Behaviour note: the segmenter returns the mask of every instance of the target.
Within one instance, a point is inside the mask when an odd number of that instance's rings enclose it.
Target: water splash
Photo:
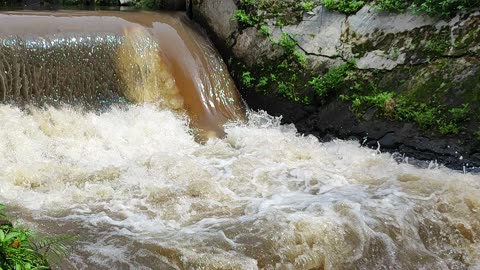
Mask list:
[[[39,231],[76,233],[83,236],[71,259],[62,263],[62,269],[109,269],[113,268],[161,269],[385,269],[474,269],[480,265],[480,176],[442,168],[422,169],[406,164],[399,164],[389,155],[361,147],[355,142],[337,140],[329,143],[319,143],[317,139],[298,135],[294,127],[280,125],[279,120],[262,113],[251,113],[247,123],[231,123],[226,128],[227,136],[223,139],[211,139],[205,145],[197,144],[185,120],[171,112],[147,105],[115,108],[101,114],[68,108],[30,109],[29,113],[10,106],[0,106],[0,121],[5,126],[0,131],[0,197],[10,205],[16,205],[27,223],[37,224]]]

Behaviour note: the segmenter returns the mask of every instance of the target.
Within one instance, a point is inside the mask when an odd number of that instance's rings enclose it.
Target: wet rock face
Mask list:
[[[480,10],[465,14],[460,14],[448,21],[406,13],[402,14],[379,12],[369,5],[365,6],[355,14],[350,16],[328,10],[322,6],[318,6],[311,12],[306,13],[299,24],[280,27],[275,25],[274,20],[265,22],[271,30],[273,39],[277,39],[283,33],[289,33],[295,40],[302,51],[309,56],[316,57],[325,62],[325,57],[342,61],[355,59],[360,69],[370,69],[391,70],[400,65],[426,63],[434,56],[459,56],[470,53],[478,53],[480,49],[480,31],[478,27],[480,23]],[[233,55],[249,63],[254,59],[261,61],[266,58],[273,59],[279,56],[278,52],[271,50],[268,44],[268,38],[258,33],[257,29],[253,27],[241,31],[239,25],[233,17],[236,10],[238,1],[231,0],[223,1],[216,0],[208,1],[197,0],[193,2],[194,19],[199,21],[213,34],[218,38],[221,46],[233,49]],[[335,65],[339,63],[330,61],[330,65]],[[309,69],[316,68],[310,65]]]
[[[305,13],[302,20],[296,24],[279,26],[275,19],[263,21],[270,31],[269,36],[261,32],[260,27],[241,27],[232,17],[239,5],[239,1],[193,1],[194,19],[200,22],[213,37],[225,60],[242,63],[254,76],[263,67],[285,57],[285,48],[278,45],[282,35],[287,34],[296,42],[296,50],[302,53],[307,60],[302,74],[323,74],[331,68],[355,60],[358,74],[370,74],[368,78],[382,91],[393,91],[420,104],[435,99],[436,104],[449,108],[459,107],[468,103],[472,117],[464,124],[463,130],[455,135],[444,135],[420,128],[415,123],[405,123],[390,119],[382,119],[376,109],[369,109],[359,117],[348,104],[339,100],[338,96],[346,92],[335,93],[320,102],[314,100],[306,106],[280,97],[273,84],[271,93],[253,93],[256,87],[244,87],[241,75],[234,75],[248,104],[254,109],[265,109],[271,114],[284,116],[284,122],[295,123],[300,132],[313,134],[321,138],[339,137],[344,138],[357,138],[376,149],[378,141],[384,150],[397,151],[426,160],[435,160],[461,170],[465,166],[480,166],[480,139],[471,135],[480,132],[480,126],[475,115],[480,114],[480,75],[479,71],[480,55],[480,10],[457,15],[450,19],[440,19],[406,13],[402,14],[383,12],[366,5],[355,14],[349,16],[328,10],[321,6]],[[243,74],[234,63],[231,67],[233,73]],[[309,85],[302,83],[300,92]]]
[[[209,28],[210,32],[215,35],[217,42],[225,43],[224,47],[226,44],[231,45],[233,35],[239,28],[237,21],[233,19],[235,10],[237,10],[236,0],[192,0],[192,16],[198,21]]]

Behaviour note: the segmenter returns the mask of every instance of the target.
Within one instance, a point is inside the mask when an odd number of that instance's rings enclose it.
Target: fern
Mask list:
[[[51,259],[55,258],[58,260],[68,256],[71,252],[72,247],[77,239],[78,241],[78,236],[74,235],[60,235],[56,236],[52,236],[34,240],[30,244],[30,248],[34,250],[43,256],[43,257]]]

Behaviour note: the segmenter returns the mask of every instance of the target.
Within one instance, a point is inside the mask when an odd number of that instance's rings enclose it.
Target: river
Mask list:
[[[431,162],[427,169],[408,164],[408,159],[399,161],[389,154],[362,147],[358,142],[337,140],[322,144],[315,137],[299,135],[293,125],[281,125],[279,119],[262,112],[248,112],[245,120],[232,118],[224,124],[223,136],[198,140],[198,128],[192,125],[191,117],[161,104],[138,102],[112,105],[97,111],[70,103],[39,106],[3,104],[0,109],[0,200],[10,206],[19,222],[43,234],[71,234],[79,236],[70,257],[61,259],[56,265],[57,269],[351,269],[480,269],[480,175],[451,170]]]

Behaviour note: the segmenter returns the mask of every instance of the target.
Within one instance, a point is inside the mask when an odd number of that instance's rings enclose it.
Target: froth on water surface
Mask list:
[[[281,126],[278,120],[261,113],[251,113],[247,123],[231,123],[226,128],[226,138],[212,139],[205,144],[196,143],[186,121],[170,111],[150,105],[132,105],[122,109],[114,107],[103,113],[83,112],[70,108],[31,109],[29,113],[10,106],[0,106],[0,199],[16,207],[26,223],[34,225],[41,231],[79,234],[81,238],[71,257],[60,264],[62,269],[477,269],[480,265],[480,176],[472,174],[465,174],[444,168],[422,169],[406,164],[399,164],[387,154],[380,154],[360,146],[355,142],[337,140],[329,143],[319,143],[314,137],[300,137],[292,126]]]

